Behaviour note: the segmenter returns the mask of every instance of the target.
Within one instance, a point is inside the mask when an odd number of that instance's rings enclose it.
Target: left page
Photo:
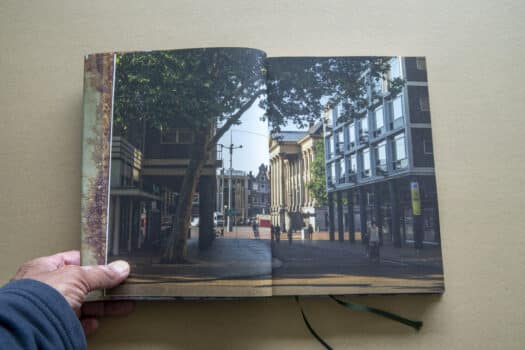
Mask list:
[[[91,296],[98,299],[211,298],[258,297],[271,295],[271,248],[266,238],[269,234],[269,188],[267,152],[261,152],[268,139],[262,104],[265,92],[265,53],[259,50],[243,48],[204,48],[178,50],[97,54],[87,56],[85,60],[83,152],[82,175],[82,264],[101,264],[120,259],[130,262],[132,268],[130,278],[121,286]]]

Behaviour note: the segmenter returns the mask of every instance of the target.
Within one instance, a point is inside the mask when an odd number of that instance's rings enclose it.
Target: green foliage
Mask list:
[[[372,109],[381,98],[372,87],[386,79],[389,85],[391,94],[396,94],[404,83],[400,78],[388,81],[387,74],[390,68],[389,62],[392,57],[284,57],[267,59],[267,91],[268,97],[262,104],[266,110],[266,115],[274,132],[278,132],[282,126],[290,124],[300,128],[306,127],[309,123],[318,121],[321,117],[323,108],[336,106],[341,103],[343,108],[339,118],[352,119],[362,117],[368,109]]]
[[[148,125],[159,127],[186,127],[194,130],[211,126],[228,124],[227,128],[238,122],[240,116],[238,112],[250,105],[265,91],[265,78],[264,53],[258,50],[239,48],[206,48],[196,49],[126,53],[118,54],[117,59],[114,119],[114,127],[124,131],[134,122],[148,121]]]
[[[314,146],[314,157],[311,168],[311,179],[307,186],[309,193],[314,197],[317,206],[323,206],[328,204],[327,192],[326,187],[326,173],[324,153],[324,142],[321,140],[316,140]]]

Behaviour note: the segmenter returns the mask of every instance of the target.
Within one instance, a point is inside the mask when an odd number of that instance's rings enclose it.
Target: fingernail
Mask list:
[[[126,261],[120,260],[119,260],[109,264],[109,267],[121,275],[128,275],[130,270],[130,266],[129,265]]]

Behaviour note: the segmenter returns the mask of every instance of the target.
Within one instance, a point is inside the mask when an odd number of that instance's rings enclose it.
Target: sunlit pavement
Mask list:
[[[326,233],[314,234],[314,241],[302,240],[300,233],[294,233],[291,245],[283,234],[279,243],[270,241],[269,228],[260,228],[260,240],[255,240],[251,227],[239,226],[219,237],[207,251],[198,250],[198,229],[193,227],[191,238],[188,242],[188,264],[158,264],[158,257],[142,257],[132,259],[132,276],[128,283],[116,289],[112,294],[121,295],[147,295],[162,296],[177,295],[189,297],[222,297],[263,296],[289,294],[358,294],[381,293],[432,293],[441,292],[443,288],[443,279],[440,250],[435,248],[424,249],[419,255],[411,247],[395,248],[386,244],[381,251],[381,263],[375,264],[370,262],[360,241],[353,244],[323,239]]]

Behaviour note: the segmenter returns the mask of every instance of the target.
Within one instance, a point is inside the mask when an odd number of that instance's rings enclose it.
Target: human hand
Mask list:
[[[107,265],[89,266],[80,266],[80,251],[69,251],[35,259],[25,263],[19,268],[13,279],[33,279],[44,283],[56,289],[66,300],[80,319],[86,335],[98,329],[98,322],[97,317],[111,315],[122,315],[130,313],[134,307],[134,303],[130,301],[90,302],[84,303],[88,293],[94,290],[115,287],[128,277],[130,270],[129,264],[121,260],[113,262]]]

